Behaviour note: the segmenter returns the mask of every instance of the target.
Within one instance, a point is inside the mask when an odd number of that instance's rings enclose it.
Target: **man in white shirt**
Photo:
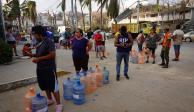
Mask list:
[[[173,37],[172,37],[174,45],[175,57],[173,60],[174,61],[179,61],[180,49],[182,42],[182,40],[184,36],[184,32],[180,29],[181,27],[182,26],[178,25],[177,24],[176,29],[173,34]]]

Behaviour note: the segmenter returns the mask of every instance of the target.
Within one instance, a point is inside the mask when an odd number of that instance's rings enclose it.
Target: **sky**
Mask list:
[[[58,7],[57,9],[57,7],[60,3],[62,0],[33,0],[36,1],[37,5],[37,11],[38,13],[43,12],[52,12],[56,13],[61,11],[61,7]],[[121,4],[121,11],[126,8],[130,6],[138,0],[122,0],[123,2],[123,4]],[[71,0],[66,0],[66,11],[70,11],[71,9]],[[97,4],[98,3],[92,2],[92,9],[93,11],[97,11],[99,7]],[[145,1],[144,0],[143,4],[152,3],[156,3],[156,0],[147,0],[147,2]],[[77,8],[79,12],[80,10],[80,6],[78,1],[80,0],[77,0]],[[88,13],[88,9],[86,6],[84,9],[85,14],[86,13]],[[4,4],[6,0],[2,0],[3,2]],[[22,2],[25,0],[20,0],[20,2]],[[133,5],[134,8],[137,5]],[[171,1],[175,1],[177,0],[173,0]]]

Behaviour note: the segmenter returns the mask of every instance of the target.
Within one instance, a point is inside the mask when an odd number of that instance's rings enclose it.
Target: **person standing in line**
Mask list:
[[[89,53],[89,52],[91,49],[91,45],[89,40],[83,37],[83,30],[78,28],[75,33],[75,37],[71,40],[72,54],[72,56],[76,72],[77,73],[79,73],[81,70],[82,69],[85,73],[88,69]]]
[[[92,37],[94,33],[93,33],[91,29],[92,28],[88,29],[87,36],[88,39],[90,40]]]
[[[177,24],[176,29],[173,34],[173,37],[172,37],[174,45],[175,57],[172,61],[179,61],[180,49],[184,35],[184,32],[180,29],[181,27],[182,26],[178,25]]]
[[[152,64],[155,64],[155,57],[156,59],[155,53],[156,47],[157,49],[158,35],[156,33],[154,28],[152,28],[149,35],[148,34],[148,38],[146,38],[146,48],[147,48],[151,51],[153,60]],[[149,56],[148,54],[146,63],[149,63]]]
[[[6,39],[7,43],[11,46],[9,47],[12,47],[16,57],[17,55],[18,57],[16,46],[16,40],[13,34],[12,30],[12,26],[7,26],[6,31],[7,31],[6,34]]]
[[[103,52],[102,50],[103,54],[102,52],[103,58],[108,58],[105,56],[105,52],[106,48],[105,46],[106,44],[105,43],[107,39],[106,36],[105,32],[103,31],[101,31],[102,39],[102,44],[104,47]]]
[[[41,90],[45,91],[48,99],[48,105],[50,105],[54,104],[54,100],[52,98],[52,94],[53,94],[57,104],[56,107],[56,112],[62,112],[63,108],[60,102],[60,97],[58,83],[56,72],[56,61],[55,63],[56,58],[56,54],[54,42],[46,37],[46,31],[42,26],[38,25],[39,26],[34,26],[32,29],[32,34],[36,39],[38,42],[37,46],[36,47],[36,54],[30,54],[31,57],[34,57],[32,61],[32,62],[37,64],[37,68],[36,70],[37,74],[37,78],[38,84]]]
[[[68,26],[65,30],[65,33],[63,34],[64,40],[63,39],[64,44],[64,48],[66,49],[70,48],[69,49],[71,48],[70,42],[72,35],[71,34],[71,30]]]
[[[171,35],[169,31],[169,28],[166,28],[165,31],[165,35],[161,44],[162,44],[161,54],[160,54],[162,61],[161,65],[160,63],[159,65],[163,67],[161,68],[168,68],[169,66],[169,53],[171,45]]]
[[[144,31],[140,31],[138,37],[137,35],[137,40],[136,38],[137,41],[139,53],[140,52],[144,49],[142,49],[144,41],[145,41],[145,38],[143,32]]]
[[[127,32],[127,28],[124,26],[123,25],[120,29],[120,31],[115,37],[115,39],[114,46],[117,47],[116,52],[117,50],[116,55],[116,62],[117,60],[116,64],[117,62],[116,67],[116,80],[119,81],[120,79],[120,69],[122,60],[124,59],[124,77],[125,75],[126,79],[129,79],[128,72],[129,56],[130,50],[131,52],[131,47],[133,44],[133,40],[131,36],[129,36],[129,34]]]
[[[102,31],[99,30],[98,29],[94,35],[94,37],[96,48],[96,55],[97,57],[100,56],[100,59],[103,60],[103,55],[104,47],[103,42],[103,38],[100,32]]]

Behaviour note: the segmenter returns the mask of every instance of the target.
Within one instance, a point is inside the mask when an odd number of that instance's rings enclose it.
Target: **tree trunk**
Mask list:
[[[82,15],[83,21],[83,27],[84,31],[86,31],[85,28],[85,17],[83,13],[83,7],[81,5],[80,3]]]
[[[89,17],[90,21],[89,19],[90,23],[90,29],[92,29],[92,6],[91,1],[93,0],[90,0],[89,9]]]
[[[76,30],[78,27],[78,19],[77,6],[77,0],[75,0],[75,4],[74,5],[75,9],[75,13],[76,25]]]
[[[103,13],[102,0],[101,1],[101,9],[100,14],[101,18],[100,19],[101,23],[100,28],[102,31],[103,27],[103,19],[102,15]]]
[[[66,26],[66,21],[65,10],[63,12],[63,25]]]
[[[71,0],[71,5],[72,17],[72,25],[74,32],[76,29],[75,30],[74,18],[74,9],[73,11],[74,7],[73,9],[74,4],[73,6],[73,0]]]
[[[5,42],[5,31],[4,20],[2,8],[2,1],[0,1],[0,39],[4,40]]]

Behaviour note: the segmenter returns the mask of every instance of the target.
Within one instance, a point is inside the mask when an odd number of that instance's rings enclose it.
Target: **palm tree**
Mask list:
[[[182,0],[181,3],[181,10],[183,13],[182,12],[183,20],[184,22],[185,20],[185,15],[187,7],[186,8],[187,4],[191,1],[189,0]]]
[[[61,8],[63,12],[63,20],[64,18],[63,23],[66,27],[66,18],[65,14],[66,6],[66,0],[62,0],[61,4]]]
[[[82,18],[83,22],[82,20],[83,23],[83,27],[85,32],[85,17],[83,11],[83,0],[79,0],[79,1],[81,8]]]
[[[89,9],[89,19],[90,29],[92,29],[92,2],[91,4],[92,0],[84,0],[83,5],[83,6],[87,6]]]
[[[75,4],[74,2],[75,13],[76,25],[76,30],[78,27],[78,18],[77,5],[77,0],[74,0]]]

